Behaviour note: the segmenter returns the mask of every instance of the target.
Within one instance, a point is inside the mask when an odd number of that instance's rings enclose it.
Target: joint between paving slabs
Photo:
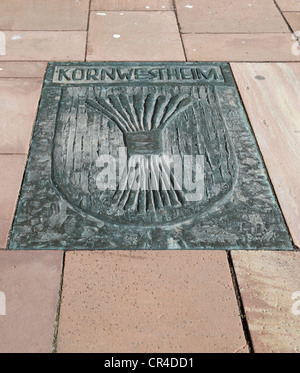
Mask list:
[[[59,324],[60,312],[62,297],[63,286],[63,282],[65,263],[65,257],[66,253],[67,252],[63,251],[62,261],[62,265],[60,281],[59,290],[57,299],[56,318],[55,316],[54,329],[52,343],[52,348],[51,352],[56,354],[57,350],[57,343]]]
[[[177,9],[175,0],[172,0],[173,8],[178,29],[179,34],[182,47],[185,59],[185,61],[188,61],[186,52],[182,36],[181,28],[180,25],[177,13]]]
[[[279,12],[282,17],[287,25],[288,28],[291,32],[296,38],[299,43],[300,46],[300,37],[297,37],[294,31],[290,25],[284,14],[284,13],[281,9],[277,3],[277,1],[275,0],[273,0],[275,5]]]
[[[86,38],[85,53],[84,57],[84,61],[87,61],[87,57],[88,43],[89,28],[90,22],[91,5],[91,1],[93,0],[89,0],[89,4],[88,15],[87,23]]]
[[[227,251],[226,250],[228,263],[232,280],[234,290],[236,297],[239,313],[247,346],[248,346],[249,352],[250,353],[255,353],[253,345],[250,331],[247,318],[242,299],[241,293],[239,287],[236,273],[231,255],[231,251]],[[242,347],[238,349],[236,351],[237,353]]]

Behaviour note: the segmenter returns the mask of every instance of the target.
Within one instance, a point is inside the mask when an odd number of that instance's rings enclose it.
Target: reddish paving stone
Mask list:
[[[94,10],[151,10],[169,10],[173,9],[172,0],[129,0],[131,1],[125,0],[91,0],[91,9]]]
[[[32,353],[51,352],[54,331],[62,265],[62,252],[46,251],[0,251],[0,289],[5,295],[6,315],[0,315],[0,353]]]
[[[66,253],[62,298],[57,346],[59,352],[152,352],[244,352],[248,351],[244,336],[225,251],[213,251],[76,251]]]
[[[282,11],[300,11],[300,0],[276,0],[276,2]]]
[[[172,61],[185,60],[175,16],[173,12],[154,12],[126,11],[121,14],[118,12],[91,12],[88,41],[87,60],[92,61],[98,60],[107,61],[163,61],[170,60]]]
[[[42,78],[44,75],[47,63],[45,62],[22,62],[4,61],[0,63],[0,78]]]
[[[217,0],[176,0],[176,4],[180,26],[183,33],[243,33],[284,32],[290,32],[283,18],[275,5],[273,0],[233,0],[229,1]]]
[[[85,59],[86,36],[86,31],[5,31],[4,33],[6,41],[6,55],[0,55],[0,61],[42,61],[59,60],[63,61],[76,60],[81,61]]]
[[[89,0],[54,0],[48,1],[32,0],[28,1],[20,0],[1,0],[0,11],[0,30],[76,30],[86,30],[87,26],[89,5]]]
[[[300,248],[300,199],[299,195],[300,185],[300,150],[300,64],[247,64],[232,64],[234,75],[259,145],[281,207],[295,244]]]
[[[37,78],[0,78],[0,85],[0,153],[27,153],[29,147],[30,139],[40,95],[42,84],[42,80]]]
[[[292,38],[292,34],[281,34],[265,33],[263,34],[185,34],[182,36],[188,61],[300,61],[300,54],[296,55],[292,53],[292,48],[295,42]]]
[[[296,32],[298,31],[300,33],[300,16],[300,12],[284,12],[284,16],[285,16],[289,24],[295,33]],[[300,36],[300,34],[299,34],[298,36]]]
[[[26,161],[26,155],[0,155],[0,248],[5,248],[16,204]]]
[[[251,335],[255,353],[291,353],[300,352],[300,340],[299,336],[300,324],[300,280],[299,275],[300,257],[300,253],[296,252],[272,252],[260,251],[254,252],[246,251],[232,252],[233,261]]]

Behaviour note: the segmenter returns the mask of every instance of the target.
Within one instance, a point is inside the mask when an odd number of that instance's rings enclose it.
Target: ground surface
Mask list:
[[[42,1],[2,0],[0,6],[0,37],[6,48],[0,47],[0,307],[1,352],[279,352],[300,352],[300,279],[299,274],[300,248],[300,50],[294,36],[300,34],[300,0],[233,0],[225,2],[220,0],[54,0]],[[225,61],[229,62],[277,197],[295,246],[293,252],[263,251],[105,251],[7,251],[6,245],[24,169],[47,61],[86,61]]]

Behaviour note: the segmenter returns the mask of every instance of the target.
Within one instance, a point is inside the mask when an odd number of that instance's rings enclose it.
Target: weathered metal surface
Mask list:
[[[50,63],[47,71],[27,165],[9,245],[10,249],[228,249],[293,249],[282,215],[273,194],[255,142],[241,104],[228,64],[223,63]]]

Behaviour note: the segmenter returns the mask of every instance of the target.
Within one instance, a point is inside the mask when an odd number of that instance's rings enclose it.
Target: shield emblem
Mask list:
[[[219,87],[207,85],[191,86],[162,85],[149,87],[138,86],[106,87],[63,87],[57,117],[52,156],[52,181],[62,197],[80,213],[114,224],[141,226],[166,226],[192,220],[221,205],[231,195],[237,175],[237,165],[236,158],[219,102]],[[116,183],[114,188],[100,189],[96,179],[103,170],[103,164],[99,166],[98,158],[105,155],[120,162],[120,149],[126,149],[126,159],[122,161],[126,167],[114,167]],[[203,190],[199,199],[190,198],[192,191],[185,185],[184,180],[195,180],[197,167],[186,167],[185,159],[202,159],[201,165]],[[175,171],[174,163],[168,163],[168,159],[181,163],[181,173]]]

